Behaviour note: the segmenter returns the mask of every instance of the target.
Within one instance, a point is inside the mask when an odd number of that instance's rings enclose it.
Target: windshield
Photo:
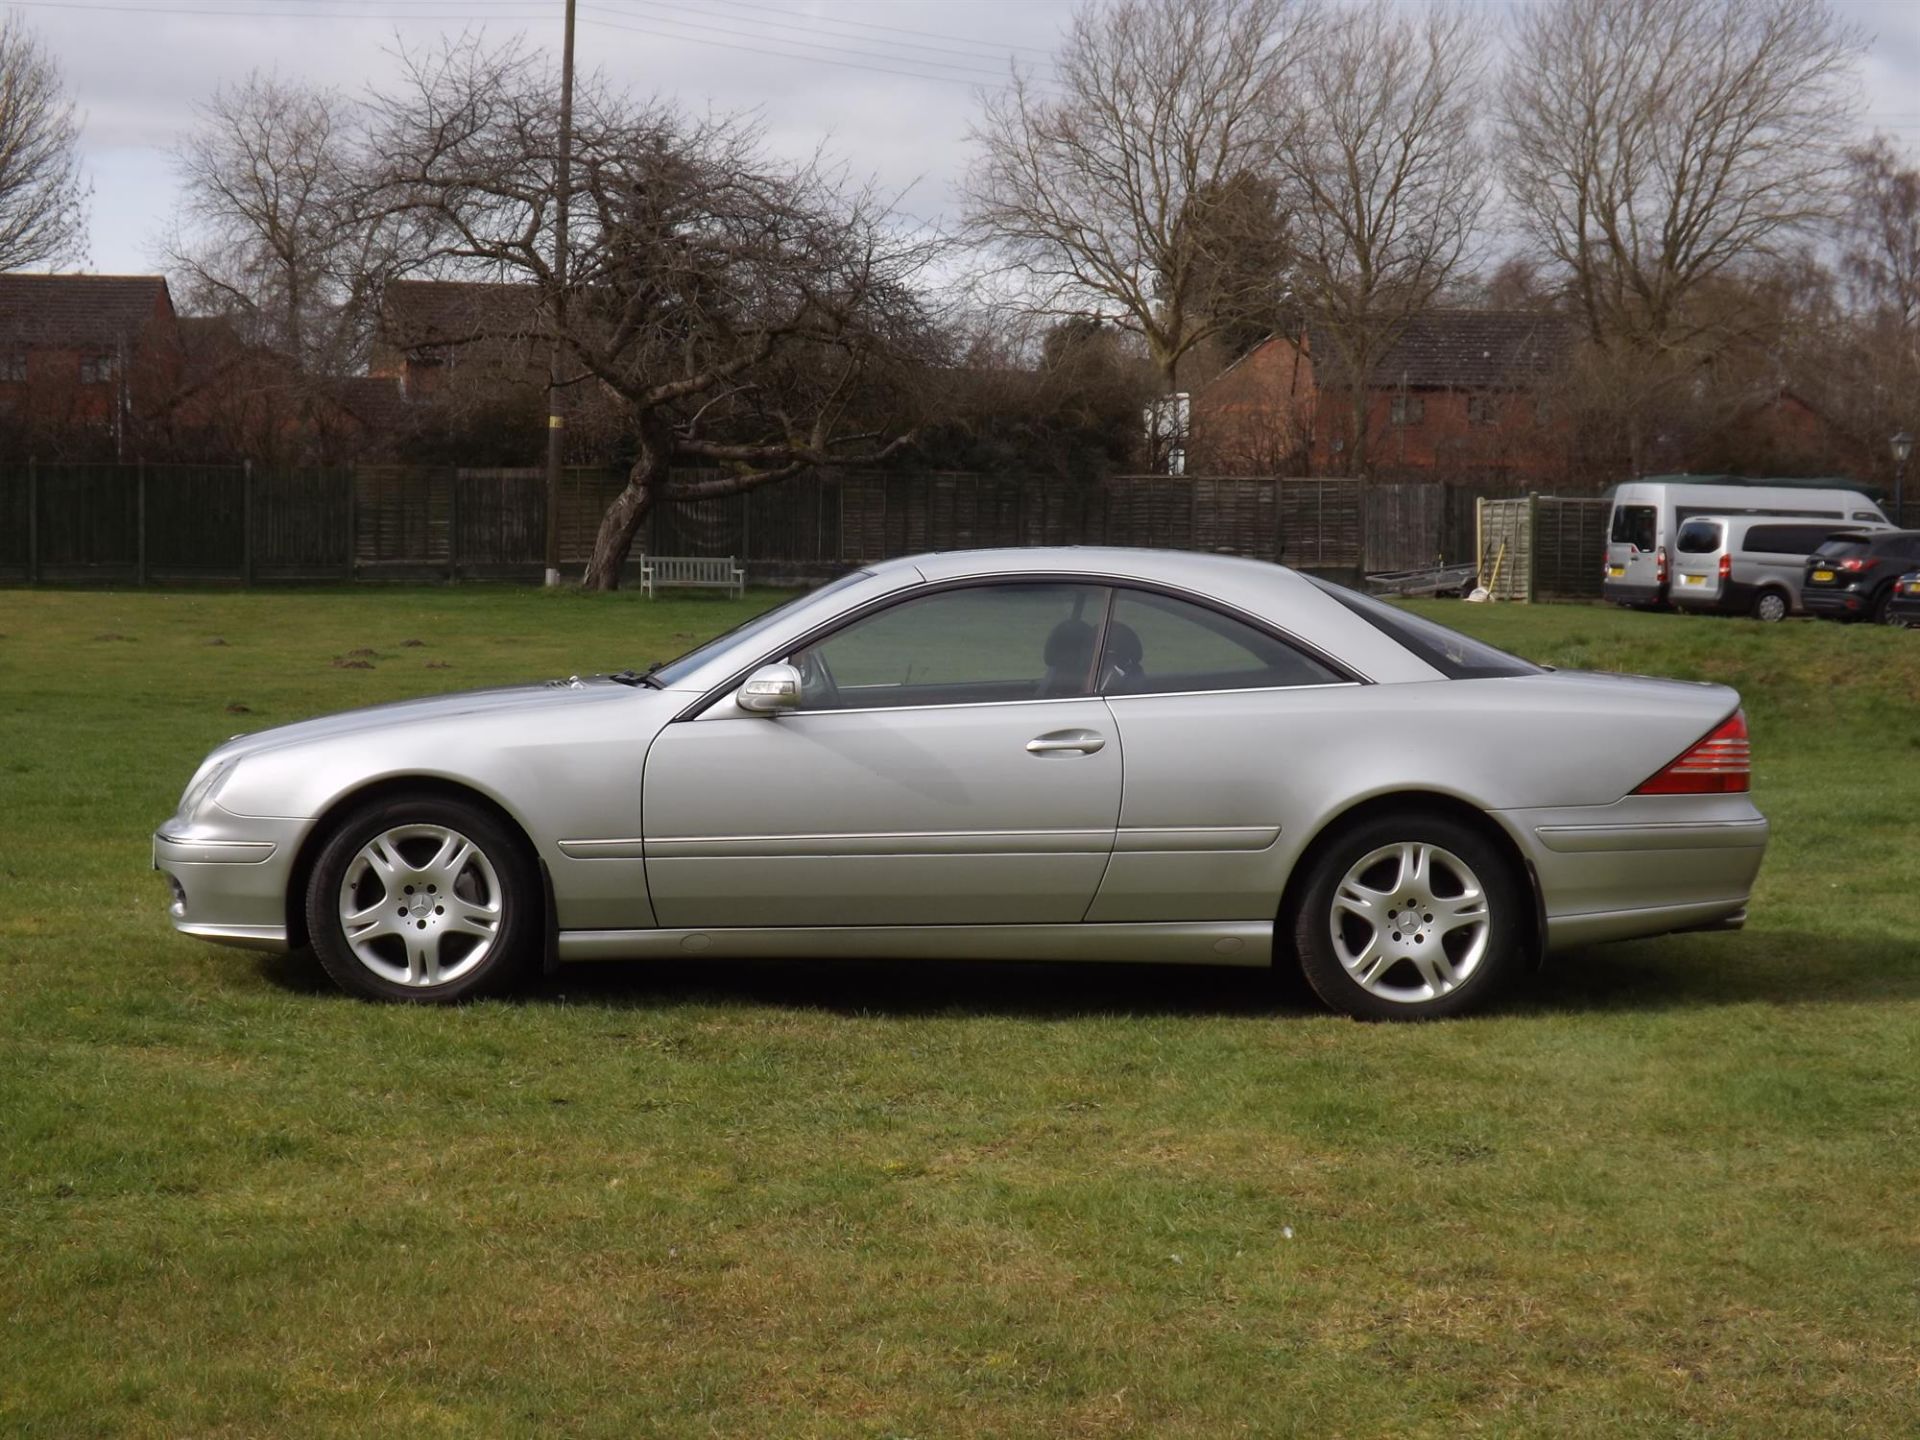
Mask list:
[[[1723,527],[1718,520],[1691,519],[1682,524],[1676,537],[1676,548],[1681,554],[1712,554],[1721,548]]]
[[[1303,577],[1450,679],[1493,678],[1543,673],[1543,668],[1420,616],[1317,577]]]
[[[805,593],[748,620],[669,662],[651,668],[648,673],[652,682],[661,687],[671,686],[726,649],[767,629],[796,605],[809,602],[848,588],[870,577],[873,572],[862,570],[845,575],[823,587]]]

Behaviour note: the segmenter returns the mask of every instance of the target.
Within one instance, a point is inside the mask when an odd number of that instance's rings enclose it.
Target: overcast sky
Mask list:
[[[948,213],[978,84],[993,84],[1012,59],[1043,69],[1075,0],[580,0],[579,60],[637,92],[669,94],[693,108],[759,109],[775,145],[800,153],[824,138],[858,169],[908,192],[904,209],[928,219]],[[173,208],[175,184],[169,150],[193,121],[194,103],[257,68],[357,92],[389,71],[395,43],[424,44],[442,32],[482,26],[501,36],[521,32],[558,50],[562,0],[40,0],[19,5],[55,54],[85,115],[85,162],[93,188],[91,269],[109,274],[157,270],[157,240]],[[1920,153],[1920,0],[1838,0],[1837,8],[1874,37],[1864,73],[1869,123],[1893,132]],[[1506,0],[1487,0],[1490,31]]]

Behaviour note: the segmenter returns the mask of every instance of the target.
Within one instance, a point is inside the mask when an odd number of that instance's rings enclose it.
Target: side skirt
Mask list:
[[[819,958],[1137,962],[1261,966],[1272,963],[1273,924],[1262,921],[1206,922],[687,929],[564,931],[558,937],[558,958],[564,962],[705,956],[720,958]]]

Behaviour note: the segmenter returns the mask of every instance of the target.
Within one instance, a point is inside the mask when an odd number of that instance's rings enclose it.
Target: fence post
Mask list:
[[[1527,588],[1523,600],[1530,604],[1538,598],[1538,582],[1540,543],[1540,534],[1538,522],[1540,495],[1536,492],[1530,492],[1528,497],[1527,518],[1528,564]]]
[[[38,484],[37,459],[30,457],[28,463],[27,500],[27,580],[29,584],[37,584],[39,580],[38,511]]]
[[[241,578],[243,586],[251,587],[253,583],[253,527],[252,523],[253,507],[252,465],[250,459],[242,462],[242,557]]]
[[[136,585],[142,588],[147,587],[149,576],[147,522],[147,465],[142,456],[137,462],[136,472],[137,516]]]
[[[345,470],[346,503],[344,507],[346,522],[346,537],[344,570],[346,582],[352,583],[356,577],[357,533],[357,466],[347,466]]]
[[[456,583],[458,576],[459,548],[461,472],[457,467],[450,471],[449,484],[448,538],[448,584]]]

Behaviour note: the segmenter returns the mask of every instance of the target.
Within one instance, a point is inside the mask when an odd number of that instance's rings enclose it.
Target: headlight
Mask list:
[[[190,784],[181,799],[177,813],[184,819],[191,819],[202,807],[215,799],[238,764],[238,758],[231,758],[205,767]]]

